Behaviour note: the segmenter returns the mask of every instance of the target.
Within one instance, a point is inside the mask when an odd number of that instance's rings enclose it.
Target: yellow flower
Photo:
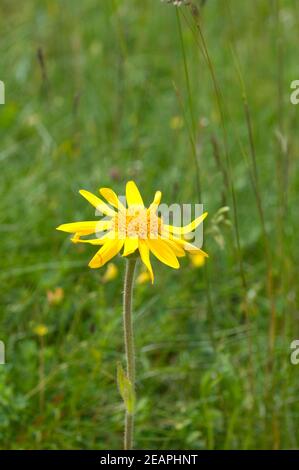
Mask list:
[[[64,295],[64,290],[60,287],[56,287],[52,292],[51,290],[47,291],[47,299],[49,304],[52,305],[56,305],[60,304],[63,299]]]
[[[183,236],[194,231],[199,224],[203,222],[208,213],[203,214],[187,225],[180,227],[165,224],[157,214],[157,210],[161,200],[161,191],[156,192],[152,203],[149,208],[145,208],[142,198],[136,185],[133,181],[129,181],[126,186],[126,196],[127,208],[123,205],[114,191],[108,188],[102,188],[98,191],[110,205],[106,203],[100,198],[85,190],[79,190],[80,194],[103,215],[108,216],[100,220],[69,223],[61,225],[56,229],[66,232],[75,234],[71,240],[75,243],[86,243],[101,246],[89,263],[89,267],[94,269],[102,266],[109,261],[123,249],[122,255],[126,257],[133,254],[138,250],[142,261],[150,273],[152,283],[154,279],[150,258],[150,252],[163,263],[175,269],[179,268],[178,257],[185,257],[185,252],[200,253],[204,256],[209,256],[200,249],[184,240]],[[81,239],[82,236],[86,236],[94,234],[98,237],[90,239]]]
[[[142,271],[137,277],[136,279],[136,283],[139,284],[143,284],[147,282],[152,279],[151,278],[150,273],[147,271]]]
[[[179,130],[183,128],[184,124],[184,122],[181,116],[173,116],[170,121],[170,125],[171,129],[175,130]]]
[[[48,330],[47,326],[43,324],[38,324],[33,330],[33,331],[36,335],[41,337],[45,336],[48,332]]]
[[[190,255],[190,259],[193,266],[197,268],[202,267],[205,263],[205,259],[206,257],[200,253],[196,253],[198,254]]]
[[[102,278],[102,282],[105,283],[109,282],[113,280],[117,277],[118,273],[118,269],[116,265],[112,262],[108,264],[107,267],[106,271]]]

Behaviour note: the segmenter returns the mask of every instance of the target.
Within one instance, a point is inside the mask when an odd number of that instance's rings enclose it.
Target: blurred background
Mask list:
[[[163,191],[163,203],[202,202],[209,215],[205,222],[204,247],[211,257],[204,265],[200,259],[186,258],[178,272],[154,261],[155,283],[152,287],[140,265],[136,281],[134,313],[137,355],[137,386],[136,447],[150,449],[207,449],[298,448],[299,366],[290,364],[290,343],[299,336],[298,319],[298,108],[290,103],[290,82],[299,78],[298,54],[299,4],[294,0],[224,0],[193,1],[193,5],[177,7],[155,0],[26,0],[1,0],[0,78],[5,84],[5,104],[0,106],[1,224],[1,284],[0,337],[6,348],[6,365],[0,365],[0,448],[5,449],[105,449],[122,447],[124,409],[116,385],[116,362],[123,358],[121,303],[124,262],[119,258],[100,270],[90,270],[87,265],[95,250],[91,246],[71,245],[67,236],[54,230],[59,223],[94,219],[94,209],[77,193],[81,188],[94,192],[106,185],[123,195],[126,181],[134,178],[148,204],[155,190]]]

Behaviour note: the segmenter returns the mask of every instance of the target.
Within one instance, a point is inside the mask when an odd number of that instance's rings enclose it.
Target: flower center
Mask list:
[[[152,238],[158,238],[159,229],[161,228],[161,221],[153,211],[150,211],[144,208],[134,207],[130,207],[124,212],[119,212],[115,217],[112,222],[112,230],[118,234],[118,238],[139,238],[143,239]]]

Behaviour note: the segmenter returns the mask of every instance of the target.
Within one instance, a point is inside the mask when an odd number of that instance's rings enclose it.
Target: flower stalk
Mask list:
[[[124,284],[123,309],[124,339],[126,360],[127,390],[126,395],[129,403],[125,403],[126,409],[125,420],[124,449],[129,450],[133,449],[134,419],[135,384],[135,357],[134,334],[132,314],[132,304],[133,294],[134,276],[137,259],[136,257],[128,257],[126,261],[126,268]]]

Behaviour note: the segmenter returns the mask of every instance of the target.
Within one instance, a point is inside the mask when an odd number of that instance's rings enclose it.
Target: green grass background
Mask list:
[[[82,187],[95,193],[100,186],[109,186],[123,195],[126,181],[133,178],[141,189],[147,204],[159,188],[166,203],[199,202],[190,134],[195,141],[202,189],[201,201],[210,214],[205,224],[205,248],[211,256],[205,268],[193,269],[187,259],[178,272],[154,261],[155,283],[136,286],[134,310],[137,356],[137,386],[136,447],[152,449],[207,449],[298,448],[299,367],[290,363],[290,342],[298,336],[298,108],[289,103],[291,81],[299,78],[298,52],[299,4],[294,0],[208,0],[200,11],[200,32],[188,8],[181,8],[179,17],[182,34],[180,38],[176,8],[156,0],[27,0],[1,0],[0,79],[6,83],[6,103],[0,107],[1,249],[1,338],[6,344],[6,365],[0,366],[0,448],[7,449],[101,449],[122,447],[124,409],[116,385],[116,364],[123,356],[123,337],[121,311],[123,260],[116,260],[120,275],[111,283],[101,283],[102,271],[87,268],[95,248],[73,246],[65,235],[54,230],[60,223],[94,218],[94,210],[77,193]],[[40,382],[41,341],[33,331],[37,324],[45,324],[50,331],[44,338],[44,381]],[[57,305],[50,305],[46,293],[59,285],[64,291],[64,299]],[[216,219],[218,209],[228,205],[230,225]],[[170,122],[175,115],[185,120],[182,128],[174,129]],[[256,158],[259,185],[253,176],[252,150]],[[275,327],[273,347],[269,346],[271,325]],[[249,122],[252,127],[252,147],[248,136]],[[245,117],[244,100],[248,102],[249,117]],[[264,233],[259,210],[261,205],[264,218]],[[203,39],[209,56],[202,53]],[[44,69],[37,57],[43,55]],[[239,74],[245,83],[242,91]],[[44,405],[39,403],[44,390]],[[235,239],[239,233],[240,250]]]

